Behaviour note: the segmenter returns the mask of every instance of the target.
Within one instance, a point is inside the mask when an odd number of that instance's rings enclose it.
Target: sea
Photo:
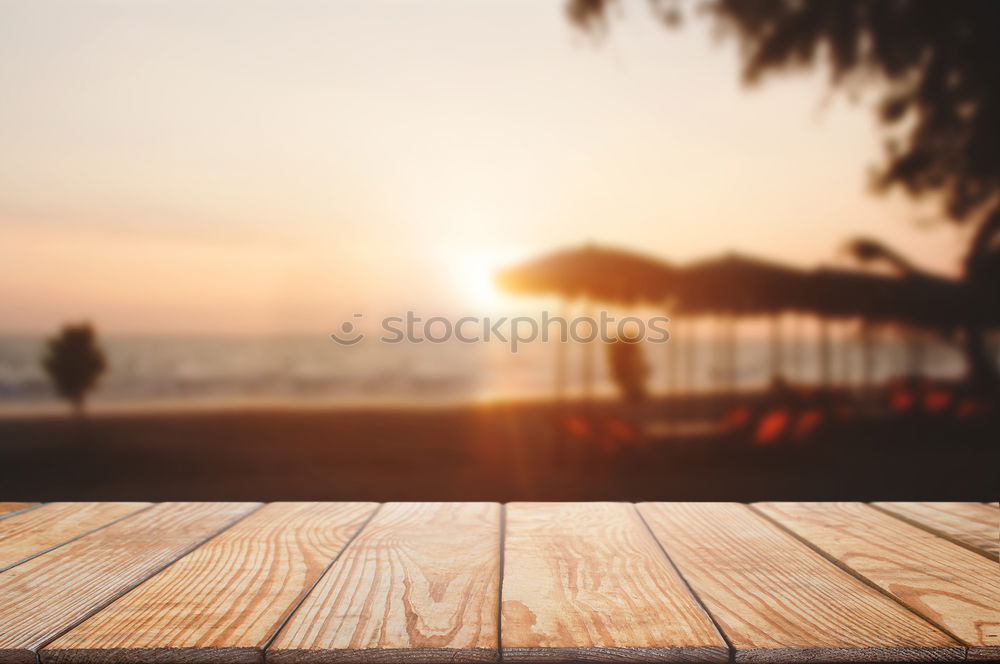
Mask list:
[[[553,396],[561,367],[563,391],[570,397],[589,389],[598,396],[615,393],[608,374],[607,349],[598,344],[563,344],[555,341],[527,343],[515,353],[504,343],[422,343],[384,344],[374,340],[347,347],[319,334],[286,336],[110,336],[100,339],[108,364],[89,401],[96,408],[204,407],[257,405],[340,406],[390,405],[431,406],[510,400],[544,399]],[[732,387],[749,390],[765,387],[771,378],[770,342],[763,337],[738,341],[735,365],[727,363],[722,341],[710,338],[675,338],[666,343],[639,345],[650,372],[649,384],[654,392],[708,392]],[[0,335],[0,414],[62,408],[41,361],[47,343],[44,335]],[[818,347],[812,340],[786,340],[782,354],[784,375],[795,383],[812,384],[820,379]],[[914,366],[914,346],[899,339],[878,340],[871,349],[874,381],[907,373]],[[958,346],[938,340],[922,343],[918,355],[925,374],[942,379],[958,379],[966,369]],[[864,347],[857,340],[843,339],[833,344],[830,364],[837,384],[853,384],[863,380]]]

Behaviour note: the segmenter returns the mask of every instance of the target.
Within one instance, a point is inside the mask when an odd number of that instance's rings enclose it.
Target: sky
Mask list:
[[[827,89],[824,71],[783,76],[751,90],[742,86],[736,45],[716,40],[703,19],[670,31],[657,24],[643,3],[627,1],[606,39],[594,40],[566,21],[562,0],[360,0],[68,1],[36,0],[0,3],[0,262],[1,331],[23,333],[48,332],[67,320],[88,319],[109,333],[323,333],[352,312],[474,312],[516,306],[489,285],[493,269],[552,250],[590,242],[637,250],[681,263],[733,249],[804,266],[834,261],[845,238],[861,233],[882,238],[932,269],[955,274],[966,236],[945,223],[925,228],[938,209],[897,195],[873,196],[867,182],[882,149],[869,98],[852,103]]]

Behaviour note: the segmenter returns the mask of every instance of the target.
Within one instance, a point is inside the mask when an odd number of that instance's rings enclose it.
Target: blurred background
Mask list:
[[[7,499],[901,499],[994,500],[999,492],[1000,376],[1000,6],[993,2],[931,3],[901,0],[667,2],[660,0],[233,2],[40,1],[0,5],[0,303],[0,481]],[[382,344],[376,339],[380,318],[407,313],[448,318],[611,314],[669,317],[670,342],[525,343],[514,353],[504,341]],[[329,337],[354,321],[366,340],[347,347]]]

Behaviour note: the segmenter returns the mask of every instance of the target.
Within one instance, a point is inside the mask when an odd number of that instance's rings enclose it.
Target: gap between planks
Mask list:
[[[0,502],[0,520],[4,519],[10,516],[38,507],[42,503],[22,502]]]
[[[898,602],[965,645],[969,660],[1000,660],[1000,575],[996,564],[969,550],[862,503],[812,503],[768,502],[750,507],[840,567]]]
[[[140,502],[116,503],[112,502],[84,503],[55,502],[45,504],[31,510],[9,515],[0,528],[0,572],[39,556],[151,507],[152,503]]]
[[[95,614],[119,597],[136,587],[258,507],[257,503],[161,503],[59,548],[0,573],[0,595],[5,599],[0,605],[0,664],[36,664],[40,648]]]
[[[357,536],[295,612],[264,654],[268,662],[285,664],[351,662],[495,662],[498,658],[497,616],[499,603],[500,511],[499,503],[387,503]]]
[[[984,556],[995,562],[1000,558],[1000,513],[987,504],[968,502],[874,502],[871,506],[894,517]]]
[[[709,617],[681,579],[631,503],[513,503],[508,505],[502,614],[502,656],[506,662],[575,662],[584,661],[651,662],[681,661],[728,662],[730,649]]]
[[[262,660],[264,648],[313,585],[376,507],[374,503],[286,503],[271,503],[239,521],[41,650],[41,664],[79,663],[100,664],[129,661],[170,664],[178,662],[209,661],[236,664],[256,664]]]
[[[735,662],[840,661],[953,661],[965,659],[965,647],[915,614],[838,567],[791,535],[740,503],[643,503],[637,507],[674,563],[702,601],[732,645]]]

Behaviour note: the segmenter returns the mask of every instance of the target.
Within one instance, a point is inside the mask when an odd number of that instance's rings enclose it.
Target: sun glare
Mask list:
[[[498,288],[494,281],[495,272],[501,264],[482,256],[468,256],[462,258],[458,264],[454,276],[458,291],[464,300],[470,305],[478,307],[498,307],[503,301],[505,296]]]

